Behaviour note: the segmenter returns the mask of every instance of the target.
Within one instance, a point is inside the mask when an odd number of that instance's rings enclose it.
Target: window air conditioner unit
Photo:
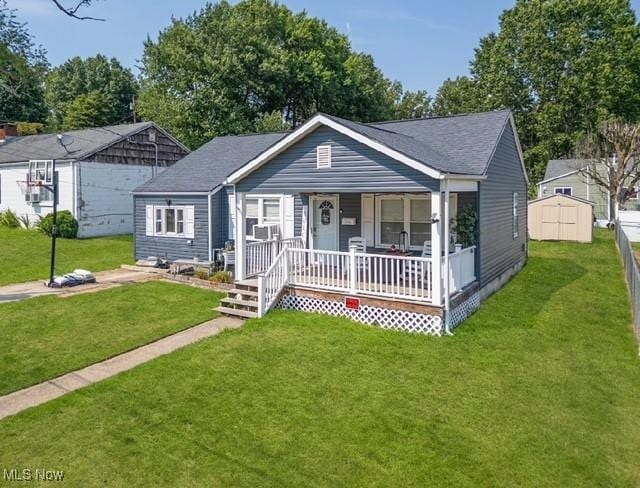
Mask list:
[[[38,190],[34,191],[27,191],[25,194],[25,201],[28,203],[38,203],[40,200],[40,192],[41,191]]]
[[[254,239],[259,240],[269,240],[273,238],[278,232],[278,224],[265,224],[261,225],[257,224],[253,226],[253,233]]]

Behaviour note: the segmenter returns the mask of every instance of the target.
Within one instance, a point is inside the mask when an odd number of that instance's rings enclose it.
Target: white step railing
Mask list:
[[[449,277],[450,295],[461,290],[476,279],[475,274],[475,258],[476,246],[470,246],[449,255],[449,268],[450,272]]]
[[[272,308],[284,287],[289,283],[289,267],[288,263],[289,259],[288,250],[285,245],[274,261],[264,274],[258,276],[258,316],[262,317]]]

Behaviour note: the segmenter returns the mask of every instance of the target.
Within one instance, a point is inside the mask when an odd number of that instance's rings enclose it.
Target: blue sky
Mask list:
[[[451,0],[445,1],[423,0],[390,1],[374,0],[287,0],[282,2],[295,12],[305,10],[314,16],[325,18],[328,23],[349,36],[355,50],[367,52],[373,55],[377,64],[389,78],[400,80],[407,89],[425,89],[432,95],[444,79],[467,73],[469,62],[480,37],[498,28],[498,17],[503,10],[512,6],[515,0]],[[169,25],[171,17],[184,17],[204,6],[204,0],[98,0],[86,14],[106,18],[106,22],[80,21],[67,18],[55,8],[50,0],[8,0],[9,7],[17,9],[19,20],[26,22],[36,41],[47,49],[49,61],[55,66],[74,56],[86,57],[100,53],[117,58],[137,74],[135,67],[142,54],[142,42],[148,35],[155,39],[159,30]],[[633,7],[638,11],[640,0],[632,0]],[[75,0],[62,0],[63,4],[72,4]]]

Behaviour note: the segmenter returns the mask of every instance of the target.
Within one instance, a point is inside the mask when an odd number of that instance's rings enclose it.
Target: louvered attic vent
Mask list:
[[[331,145],[323,145],[321,146],[317,146],[317,168],[330,168],[332,164],[331,157]]]

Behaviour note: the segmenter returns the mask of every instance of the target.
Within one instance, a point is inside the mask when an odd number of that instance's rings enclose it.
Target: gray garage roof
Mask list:
[[[444,173],[483,175],[506,124],[510,119],[510,112],[505,110],[474,114],[365,124],[350,121],[332,116],[326,116],[354,131]],[[134,192],[207,192],[217,187],[231,174],[287,135],[289,133],[272,133],[268,134],[218,137],[193,152],[152,180],[137,188]]]
[[[63,134],[71,136],[71,143],[67,144],[68,151],[59,143],[57,134],[42,134],[26,136],[8,137],[4,143],[0,144],[0,164],[4,163],[21,162],[38,159],[70,159],[79,160],[103,149],[151,126],[155,126],[154,122],[141,122],[134,124],[125,124],[63,132]]]

